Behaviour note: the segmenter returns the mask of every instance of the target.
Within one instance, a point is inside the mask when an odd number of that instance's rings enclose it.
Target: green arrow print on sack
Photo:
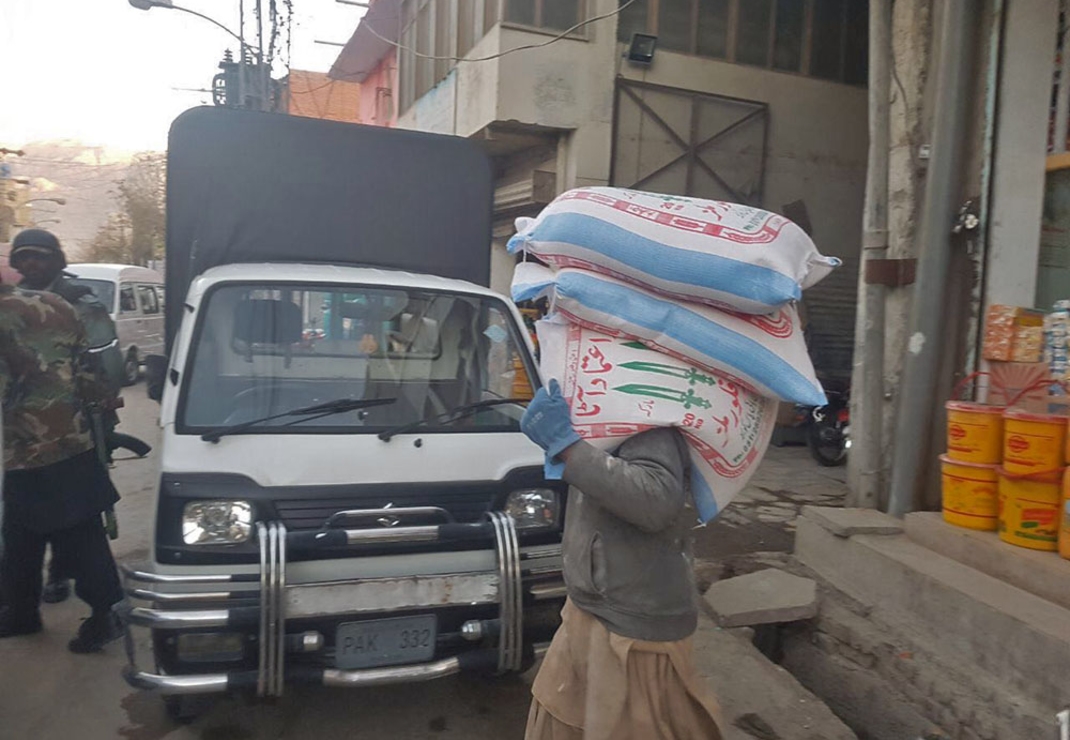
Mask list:
[[[642,372],[647,372],[685,379],[692,385],[698,382],[712,387],[717,385],[717,380],[710,376],[703,374],[692,368],[683,368],[659,363],[635,361],[620,364],[619,367]]]
[[[711,408],[712,404],[709,400],[696,395],[692,388],[685,392],[659,386],[643,384],[629,384],[623,386],[615,387],[613,390],[632,395],[637,395],[658,398],[679,403],[683,405],[686,410],[695,407],[706,409]]]

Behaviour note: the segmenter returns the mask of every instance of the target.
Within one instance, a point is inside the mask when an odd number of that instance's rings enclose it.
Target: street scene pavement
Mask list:
[[[125,661],[120,643],[112,643],[101,655],[75,656],[65,646],[89,610],[73,596],[67,603],[43,606],[44,633],[0,641],[0,738],[78,738],[82,740],[238,740],[302,738],[498,738],[521,737],[526,720],[534,671],[520,677],[497,679],[461,676],[428,683],[352,691],[289,686],[282,700],[266,703],[226,697],[210,704],[203,715],[187,726],[169,720],[160,698],[130,689],[119,675]],[[811,460],[805,447],[772,448],[750,485],[713,524],[695,533],[699,572],[713,567],[716,573],[748,554],[790,551],[794,523],[802,504],[843,505],[843,468],[822,469]],[[148,558],[157,464],[155,449],[147,459],[139,460],[120,450],[112,475],[123,497],[117,509],[121,535],[112,547],[120,563]],[[126,390],[121,429],[156,446],[158,405],[145,396],[143,384]]]

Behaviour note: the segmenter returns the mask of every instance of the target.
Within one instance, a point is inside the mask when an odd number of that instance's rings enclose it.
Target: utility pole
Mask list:
[[[270,76],[270,71],[265,59],[264,46],[263,27],[262,0],[256,0],[257,37],[258,43],[258,58],[259,86],[259,110],[264,111],[269,110],[268,99],[268,80]]]

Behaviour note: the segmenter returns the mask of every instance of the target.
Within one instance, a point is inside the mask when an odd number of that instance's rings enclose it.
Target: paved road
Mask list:
[[[130,690],[119,676],[123,661],[119,642],[108,647],[104,655],[72,656],[65,647],[88,609],[74,598],[67,603],[42,608],[47,631],[37,636],[0,641],[0,740],[58,740],[65,737],[81,740],[245,740],[303,738],[356,740],[389,737],[404,740],[422,738],[518,738],[522,735],[529,699],[528,684],[523,677],[491,682],[463,677],[417,686],[389,687],[361,692],[299,688],[273,705],[247,704],[239,700],[221,700],[204,716],[190,726],[175,725],[167,717],[158,698]],[[152,500],[157,471],[155,453],[145,460],[118,461],[112,475],[123,497],[118,508],[120,536],[113,548],[119,560],[138,560],[147,556],[153,511]],[[124,430],[156,445],[157,405],[146,398],[141,384],[125,393],[127,406],[122,415]]]
[[[521,738],[528,705],[530,675],[495,681],[459,677],[426,684],[358,691],[297,688],[275,704],[247,703],[237,699],[222,700],[191,726],[174,725],[167,717],[158,698],[129,690],[120,677],[123,660],[118,642],[100,656],[72,656],[65,645],[88,610],[74,598],[66,604],[44,607],[45,633],[36,636],[0,641],[0,740],[77,738],[81,740],[246,740],[302,738],[360,740],[364,738]],[[842,472],[821,470],[809,460],[804,449],[773,449],[750,486],[714,525],[698,531],[697,554],[719,561],[740,553],[790,549],[792,523],[801,503],[842,503]],[[152,502],[157,473],[155,453],[145,460],[118,461],[112,475],[124,498],[118,507],[121,535],[113,547],[119,560],[136,561],[147,556],[153,511]],[[127,392],[122,429],[156,445],[157,405],[146,398],[141,384]]]

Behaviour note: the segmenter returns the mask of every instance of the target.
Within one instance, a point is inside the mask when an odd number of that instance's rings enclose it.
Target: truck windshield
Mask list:
[[[280,414],[288,410],[341,399],[364,400],[397,399],[391,403],[305,420],[296,425],[286,416],[256,424],[244,433],[376,433],[479,401],[506,398],[531,398],[528,355],[507,306],[497,299],[441,292],[346,286],[273,284],[269,285],[225,285],[210,291],[202,305],[191,347],[177,421],[179,433],[199,434]],[[515,404],[491,405],[461,422],[420,427],[427,432],[517,431],[523,407]]]

